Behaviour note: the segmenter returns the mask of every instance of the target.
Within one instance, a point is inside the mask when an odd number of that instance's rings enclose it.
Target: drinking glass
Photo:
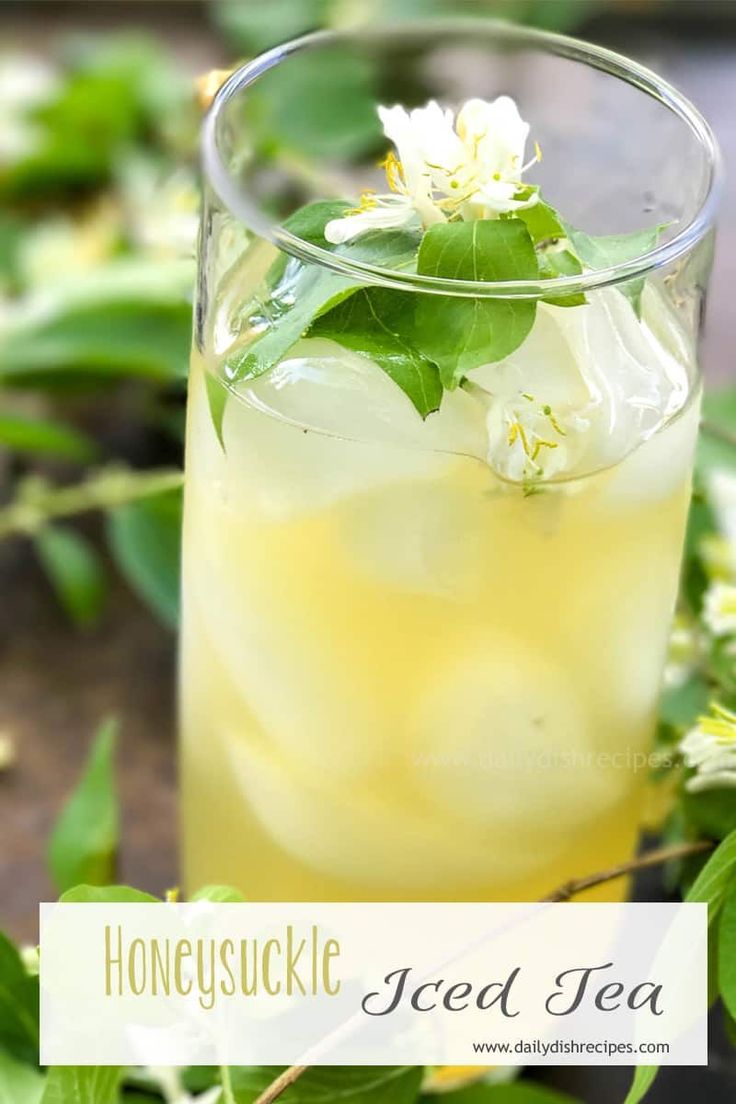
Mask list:
[[[185,883],[234,883],[250,900],[530,900],[570,878],[625,860],[635,847],[686,526],[701,389],[696,353],[710,262],[719,170],[714,136],[693,105],[653,73],[605,48],[485,19],[311,35],[247,63],[221,89],[204,126],[205,187],[187,433],[181,668],[181,776]],[[356,260],[309,233],[291,216],[308,201],[355,197],[378,180],[386,145],[374,111],[377,104],[417,107],[432,99],[454,110],[471,97],[492,98],[513,95],[544,155],[529,175],[570,223],[592,235],[622,235],[650,226],[661,233],[631,257],[549,280],[489,282],[443,279]],[[363,287],[401,292],[407,310],[430,320],[434,303],[528,303],[535,309],[531,333],[509,357],[478,368],[424,420],[400,388],[371,358],[331,338],[305,334],[325,280],[336,289]],[[231,366],[266,337],[279,350],[267,372],[243,380]]]

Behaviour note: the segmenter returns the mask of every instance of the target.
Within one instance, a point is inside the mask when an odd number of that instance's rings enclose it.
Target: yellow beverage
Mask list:
[[[533,380],[535,411],[548,396],[564,422],[552,479],[514,479],[518,440],[494,424],[499,398],[480,405],[472,387],[445,395],[441,412],[422,423],[398,389],[369,362],[326,342],[304,342],[269,379],[226,393],[220,444],[207,401],[224,385],[217,355],[194,355],[190,385],[184,551],[184,619],[181,680],[184,879],[189,888],[214,881],[237,885],[250,900],[525,900],[538,898],[566,880],[628,858],[634,846],[681,555],[699,408],[689,366],[677,361],[679,345],[652,293],[642,324],[620,314],[616,290],[605,308],[541,308],[532,336],[493,378]],[[613,352],[625,340],[642,381],[669,379],[668,402],[646,423],[653,400],[646,394],[621,431],[623,404],[589,399],[597,377],[624,371]],[[570,329],[574,313],[590,329],[584,343]],[[578,417],[580,387],[587,388],[589,421]],[[578,347],[574,371],[562,361]],[[604,326],[592,347],[592,325]]]

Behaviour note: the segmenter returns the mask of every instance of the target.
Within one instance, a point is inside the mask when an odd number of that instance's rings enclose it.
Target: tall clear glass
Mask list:
[[[238,69],[218,95],[204,131],[205,198],[188,416],[181,677],[181,772],[185,883],[235,883],[249,899],[350,900],[524,900],[537,898],[568,878],[627,859],[635,844],[683,544],[700,402],[696,349],[711,255],[719,160],[711,132],[694,107],[658,77],[611,52],[557,36],[481,21],[306,37]],[[623,234],[660,224],[661,236],[624,260],[549,280],[492,282],[454,281],[355,261],[284,220],[308,200],[357,196],[376,180],[385,143],[362,99],[330,78],[340,66],[381,104],[421,105],[432,99],[453,110],[470,97],[513,96],[544,152],[533,179],[569,222],[591,234]],[[474,303],[529,303],[535,319],[527,337],[510,356],[474,370],[425,420],[377,363],[333,338],[304,334],[311,318],[308,296],[323,281],[402,291],[407,311],[457,298]],[[239,379],[231,364],[266,335],[282,352],[258,378]],[[256,139],[270,110],[287,139],[278,144]],[[555,448],[554,460],[527,479],[532,454]]]

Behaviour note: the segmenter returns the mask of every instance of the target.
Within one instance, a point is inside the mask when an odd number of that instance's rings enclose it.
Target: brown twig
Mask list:
[[[256,1100],[253,1104],[270,1104],[283,1094],[284,1091],[296,1082],[309,1067],[307,1066],[291,1066],[278,1076]]]
[[[543,903],[552,902],[564,902],[587,889],[612,881],[621,877],[671,861],[699,854],[713,849],[715,844],[709,841],[698,841],[698,842],[674,845],[651,850],[634,859],[603,871],[569,881],[541,899]]]
[[[670,861],[692,856],[712,850],[716,844],[709,841],[699,841],[654,849],[634,859],[603,871],[569,881],[541,899],[541,903],[564,902],[583,891],[633,873],[663,864]],[[279,1075],[257,1099],[253,1104],[272,1104],[311,1067],[305,1066],[292,1066]]]

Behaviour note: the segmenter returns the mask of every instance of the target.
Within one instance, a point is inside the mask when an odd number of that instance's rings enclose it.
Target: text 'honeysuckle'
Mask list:
[[[417,219],[424,228],[449,219],[494,218],[535,204],[538,197],[537,190],[521,183],[522,174],[542,156],[537,145],[534,158],[524,164],[524,153],[530,126],[522,119],[513,98],[501,96],[491,102],[478,99],[468,100],[456,116],[433,100],[424,107],[408,111],[400,106],[377,108],[385,133],[395,147],[383,162],[390,190],[384,194],[364,192],[359,206],[325,225],[325,238],[333,244],[344,243],[372,229],[398,229]]]

